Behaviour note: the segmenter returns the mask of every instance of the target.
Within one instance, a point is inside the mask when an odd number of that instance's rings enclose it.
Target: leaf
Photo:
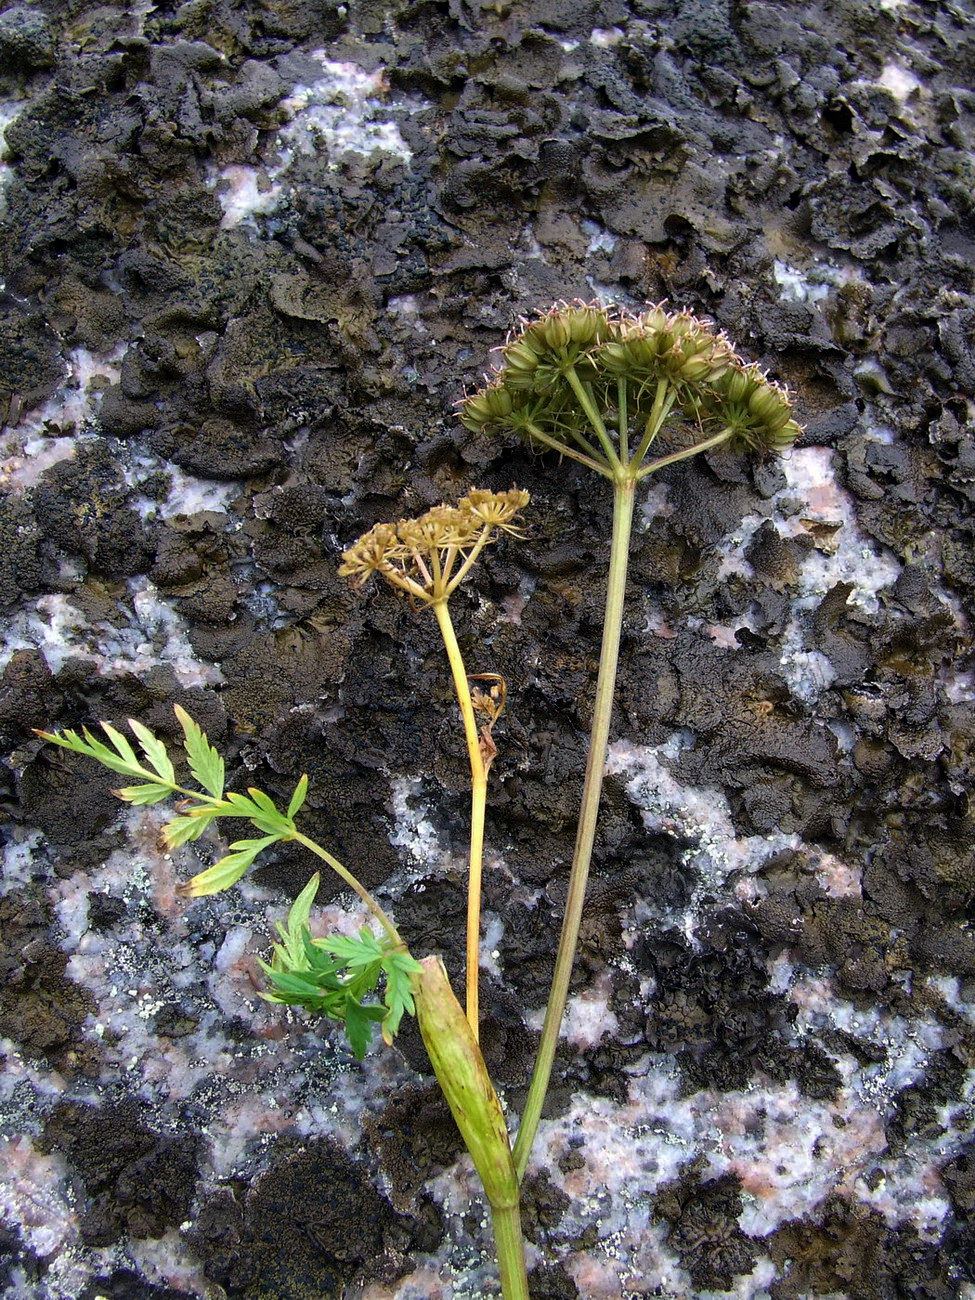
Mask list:
[[[391,1045],[397,1032],[404,1013],[415,1015],[415,1006],[413,992],[413,977],[422,971],[421,965],[404,950],[387,951],[382,965],[386,976],[386,987],[384,1001],[387,1010],[382,1027],[382,1036],[387,1045]]]
[[[320,873],[315,872],[293,903],[288,915],[287,928],[282,933],[288,959],[294,966],[298,966],[306,960],[305,953],[306,948],[305,937],[309,935],[308,924],[311,909],[320,886]]]
[[[374,1023],[383,1016],[382,1008],[375,1005],[363,1005],[350,995],[346,998],[345,1023],[346,1032],[355,1060],[362,1060],[372,1040]]]
[[[128,775],[152,778],[153,774],[142,767],[137,761],[131,762],[119,756],[111,749],[92,734],[86,726],[82,729],[85,737],[84,747],[78,748],[77,752],[86,754],[110,769]]]
[[[177,816],[165,824],[162,832],[167,848],[174,849],[199,838],[218,814],[207,808],[184,816]]]
[[[315,971],[337,971],[343,967],[342,961],[331,956],[322,945],[324,941],[313,939],[307,927],[302,932],[304,962],[308,970]]]
[[[284,1004],[303,1007],[311,1011],[339,1020],[344,1019],[347,991],[339,979],[333,976],[324,984],[306,974],[297,974],[279,970],[261,961],[262,968],[267,975],[271,987],[270,992],[261,995],[267,1000]]]
[[[95,738],[87,728],[83,728],[84,740],[74,730],[68,729],[61,733],[35,732],[43,739],[58,746],[87,757],[92,758],[111,770],[128,776],[151,777],[151,773],[142,770],[138,763],[132,764],[122,759],[103,743]]]
[[[194,877],[182,887],[182,892],[189,897],[199,897],[221,892],[236,883],[251,865],[261,851],[280,839],[278,835],[268,835],[262,839],[237,841],[229,846],[232,851],[207,870]]]
[[[228,792],[224,796],[220,804],[216,806],[220,815],[238,816],[248,818],[259,810],[247,796],[236,792]]]
[[[252,860],[265,848],[271,844],[277,842],[280,837],[273,835],[268,835],[259,839],[243,839],[232,842],[229,846],[231,850],[244,854],[250,854]]]
[[[322,946],[335,957],[340,958],[351,968],[363,967],[382,960],[384,950],[377,939],[367,928],[362,928],[357,939],[343,935],[330,936],[322,940]]]
[[[341,982],[336,979],[333,986],[322,984],[309,977],[307,973],[284,970],[273,966],[264,968],[278,993],[302,999],[297,1005],[306,1004],[309,999],[319,999],[329,994],[342,991]]]
[[[169,785],[143,784],[141,785],[120,788],[112,791],[117,797],[128,803],[135,805],[147,805],[154,804],[171,796],[172,790]]]
[[[124,761],[129,765],[129,769],[135,771],[145,771],[126,737],[107,722],[101,721],[101,726]]]
[[[193,778],[210,794],[218,799],[222,798],[224,789],[225,767],[223,758],[211,744],[199,724],[180,706],[176,704],[174,711],[185,735],[184,746]]]
[[[330,955],[327,948],[328,940],[313,940],[308,929],[304,926],[302,934],[304,946],[300,968],[317,978],[326,978],[331,981],[338,972],[349,969],[344,958]],[[340,984],[359,999],[366,993],[372,991],[377,985],[382,972],[381,953],[377,953],[373,959],[356,966]]]
[[[332,963],[322,967],[313,967],[301,965],[296,966],[289,963],[287,952],[283,945],[274,944],[272,961],[268,969],[278,974],[302,979],[315,986],[328,990],[338,990],[345,986],[338,976],[339,964]]]
[[[307,774],[303,774],[298,781],[287,810],[287,816],[289,820],[293,820],[304,804],[307,796],[309,782]]]
[[[281,816],[270,797],[260,790],[252,787],[248,788],[248,794],[262,812],[269,816]]]
[[[165,746],[151,731],[136,719],[128,718],[128,725],[136,736],[149,764],[162,780],[172,786],[176,785],[175,771]]]
[[[267,796],[263,796],[270,808],[270,812],[252,799],[238,793],[233,792],[227,794],[217,810],[220,815],[225,815],[245,817],[252,821],[257,828],[276,835],[280,838],[292,833],[290,823],[275,808]]]
[[[73,729],[67,729],[60,733],[51,733],[33,728],[35,735],[48,742],[69,750],[91,756],[90,749],[87,743],[79,737]]]

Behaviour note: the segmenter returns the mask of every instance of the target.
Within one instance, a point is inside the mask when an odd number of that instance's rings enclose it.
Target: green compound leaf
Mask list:
[[[293,904],[286,923],[277,923],[282,942],[274,945],[272,963],[261,963],[271,988],[264,996],[267,1000],[298,1006],[344,1023],[354,1055],[361,1060],[371,1040],[374,1025],[381,1022],[384,1041],[392,1042],[404,1013],[414,1013],[412,982],[420,966],[405,950],[391,948],[386,940],[363,926],[357,937],[338,935],[316,940],[311,937],[307,922],[318,884],[317,873]],[[383,1004],[365,999],[375,991],[383,975],[386,985]]]
[[[423,970],[419,963],[404,950],[388,950],[384,956],[382,965],[386,978],[386,987],[384,1001],[387,1010],[382,1023],[382,1037],[389,1046],[398,1031],[403,1014],[415,1015],[413,988],[414,977]]]
[[[122,760],[127,764],[130,771],[141,773],[145,771],[137,757],[130,743],[125,736],[107,722],[102,721],[100,725],[118,752]]]
[[[306,951],[305,939],[308,934],[308,923],[311,907],[317,894],[320,882],[320,873],[315,872],[293,903],[288,915],[287,924],[277,923],[277,928],[283,941],[283,958],[279,965],[286,967],[300,967]]]
[[[218,799],[223,797],[225,774],[224,760],[215,748],[211,745],[202,729],[182,706],[176,705],[174,711],[184,733],[184,747],[193,777],[209,794]]]
[[[324,972],[316,973],[301,973],[280,969],[262,962],[262,966],[271,981],[273,992],[264,996],[269,1000],[302,1006],[312,1010],[321,1011],[333,1018],[340,1019],[343,1013],[340,1009],[345,997],[345,990],[339,979]]]
[[[35,732],[39,737],[60,747],[87,757],[92,758],[111,770],[124,775],[151,779],[153,774],[141,767],[127,742],[116,732],[114,733],[128,750],[129,758],[120,756],[99,740],[85,727],[83,740],[74,730],[68,729],[61,733]],[[110,731],[107,724],[103,723],[103,727]]]
[[[361,969],[382,961],[384,950],[379,941],[367,927],[362,927],[357,938],[339,935],[329,937],[321,941],[321,945],[336,958],[340,958],[344,964],[353,969]]]
[[[296,959],[296,967],[315,975],[329,978],[344,967],[342,961],[329,955],[323,945],[323,941],[314,939],[306,926],[300,934],[302,946],[300,954]],[[336,987],[345,986],[340,983]]]
[[[210,808],[203,807],[191,811],[185,815],[177,816],[164,825],[162,832],[167,848],[174,849],[199,838],[218,814]]]
[[[174,768],[164,744],[150,730],[137,720],[128,718],[128,725],[136,736],[149,764],[162,781],[172,787],[176,785],[176,776]]]
[[[249,819],[259,829],[282,838],[292,834],[293,827],[289,819],[277,810],[271,800],[260,791],[250,790],[250,797],[234,792],[228,793],[220,804],[214,805],[218,815],[243,817]],[[260,803],[254,796],[260,795]]]
[[[383,1009],[375,1004],[361,1004],[351,994],[346,996],[346,1004],[344,1020],[346,1032],[355,1060],[362,1060],[371,1042],[375,1023],[383,1018]]]
[[[261,812],[268,816],[275,817],[282,817],[270,797],[257,788],[249,787],[248,794],[253,802]]]

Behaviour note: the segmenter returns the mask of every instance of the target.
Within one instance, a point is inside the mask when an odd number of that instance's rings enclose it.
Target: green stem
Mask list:
[[[620,376],[617,381],[618,433],[620,450],[624,467],[628,466],[630,460],[629,445],[628,387],[626,377]]]
[[[583,454],[575,448],[550,436],[534,424],[526,423],[523,430],[532,439],[539,442],[562,455],[566,455],[572,459],[600,473],[607,474],[609,469],[604,462]]]
[[[456,694],[463,721],[471,774],[471,816],[467,908],[466,959],[466,1013],[476,1042],[479,1031],[479,982],[480,920],[487,775],[483,758],[467,673],[445,599],[432,602],[450,665]]]
[[[568,435],[574,440],[578,447],[596,463],[601,463],[603,459],[602,455],[582,433],[574,423],[570,422],[565,428]]]
[[[732,429],[725,429],[710,438],[673,453],[659,458],[643,466],[639,471],[637,477],[642,478],[660,469],[721,445],[730,439],[733,433]]]
[[[613,470],[619,470],[621,466],[620,459],[607,432],[604,422],[593,398],[591,391],[580,379],[574,368],[570,366],[565,370],[565,376],[593,429],[609,464]]]
[[[677,395],[666,379],[660,379],[657,384],[654,403],[643,434],[633,458],[634,465],[639,465],[673,406]]]
[[[511,1207],[490,1206],[495,1239],[495,1248],[504,1300],[529,1300],[529,1295],[519,1206],[517,1202]]]
[[[326,863],[356,893],[383,928],[393,943],[405,948],[404,943],[393,923],[366,888],[340,862],[314,841],[295,829],[288,838],[301,844]]]
[[[548,1087],[568,991],[580,927],[600,801],[615,688],[627,575],[629,543],[635,502],[635,479],[630,476],[614,480],[614,516],[603,634],[592,727],[579,822],[561,934],[551,990],[531,1084],[513,1152],[518,1179],[524,1176]]]

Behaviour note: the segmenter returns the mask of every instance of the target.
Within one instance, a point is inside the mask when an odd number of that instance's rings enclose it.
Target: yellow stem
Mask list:
[[[487,786],[487,775],[477,776],[472,772],[471,817],[466,932],[466,1011],[476,1042],[479,1036],[479,984],[480,924],[483,858]]]
[[[480,746],[480,741],[467,673],[445,599],[432,602],[450,665],[456,694],[463,722],[471,772],[471,822],[468,885],[466,952],[466,1014],[476,1041],[478,1037],[479,1007],[479,961],[481,889],[487,774]]]
[[[485,525],[457,572],[449,581],[444,584],[443,594],[445,599],[449,597],[464,580],[476,562],[482,550],[492,539],[494,530],[492,525]]]

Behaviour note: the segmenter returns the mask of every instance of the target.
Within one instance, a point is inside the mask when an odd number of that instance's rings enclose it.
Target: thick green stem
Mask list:
[[[519,1178],[524,1176],[548,1087],[561,1024],[565,1008],[582,915],[602,787],[616,679],[636,485],[632,476],[614,480],[614,516],[603,635],[590,745],[584,782],[581,810],[561,934],[552,985],[532,1080],[513,1152],[514,1162]]]
[[[476,1042],[479,1031],[479,965],[482,871],[487,777],[466,669],[449,613],[446,600],[436,600],[432,605],[441,633],[451,669],[455,690],[463,721],[471,774],[471,817],[468,881],[466,953],[466,1014]]]
[[[495,1239],[495,1249],[499,1268],[503,1300],[529,1300],[524,1248],[519,1207],[516,1203],[509,1207],[490,1206]]]
[[[421,960],[414,991],[418,1023],[434,1072],[484,1188],[493,1218],[496,1247],[504,1300],[529,1300],[519,1210],[519,1182],[514,1168],[504,1113],[468,1021],[451,988],[441,958],[429,956]]]

